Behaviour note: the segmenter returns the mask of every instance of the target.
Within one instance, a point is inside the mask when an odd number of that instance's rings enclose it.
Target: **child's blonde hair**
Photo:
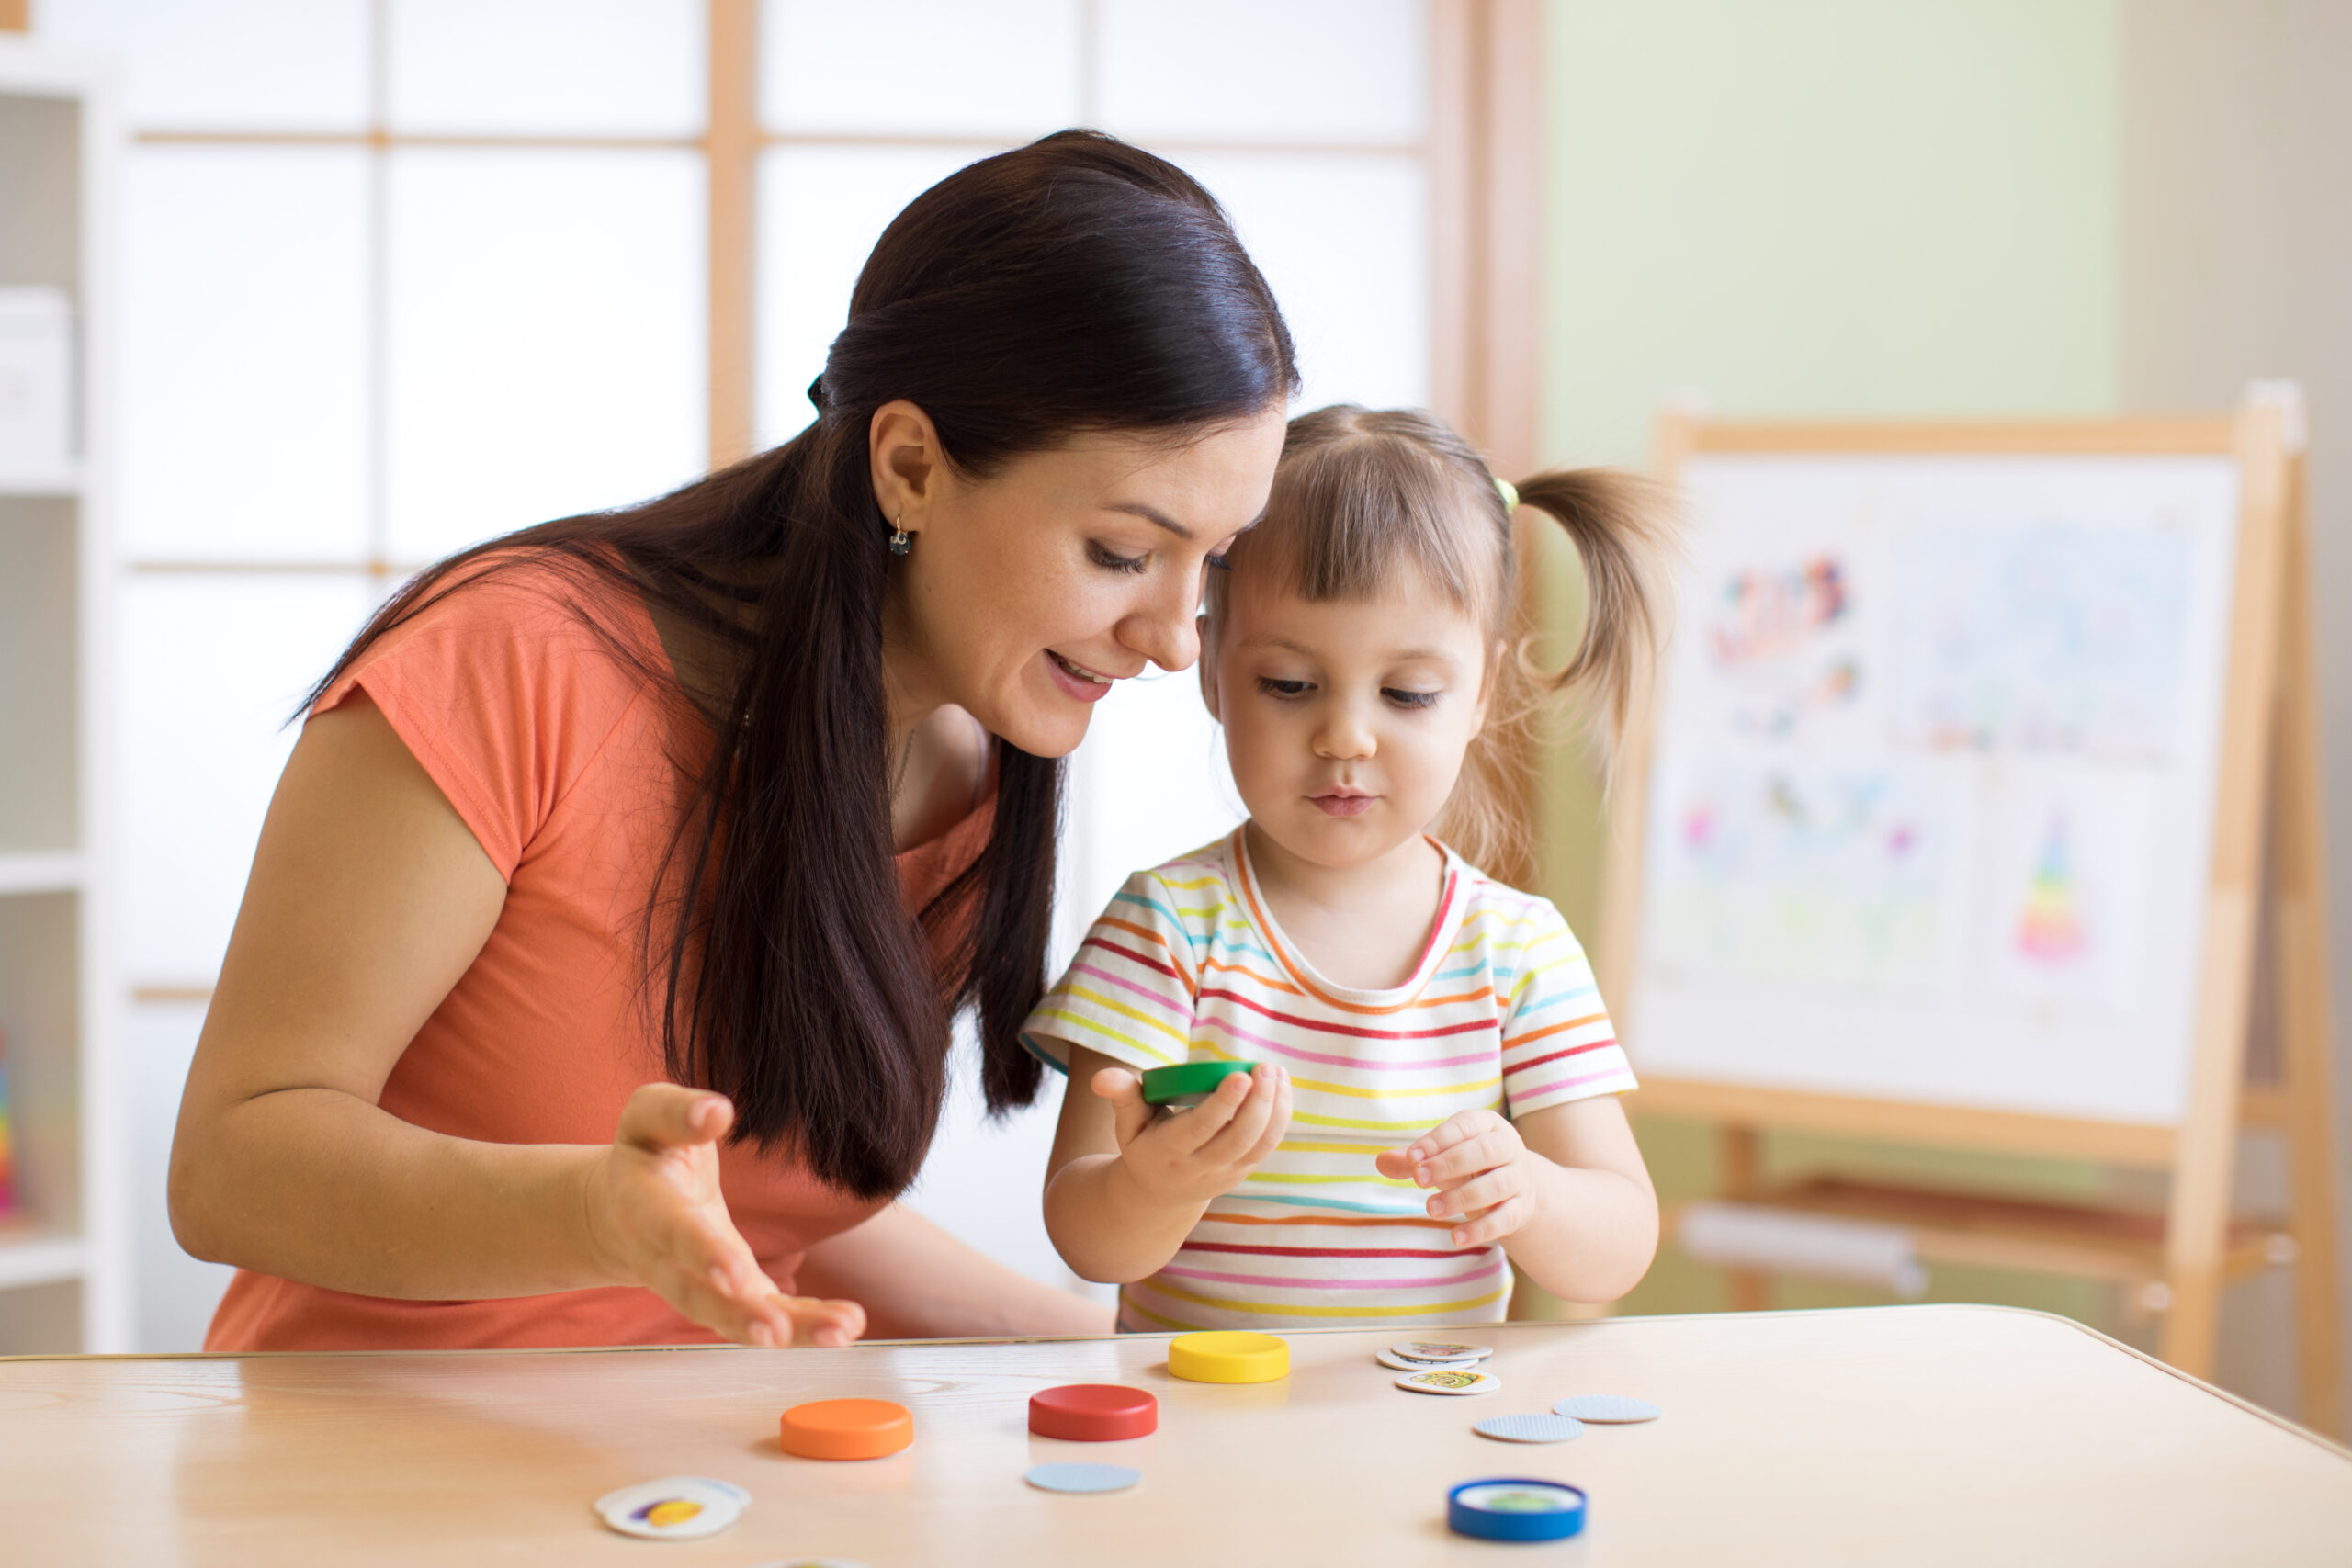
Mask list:
[[[1334,405],[1292,420],[1263,521],[1235,542],[1226,559],[1234,570],[1278,573],[1283,586],[1311,602],[1369,598],[1388,590],[1407,569],[1450,599],[1485,629],[1489,646],[1487,723],[1466,755],[1458,783],[1432,829],[1472,863],[1497,869],[1524,864],[1530,835],[1511,787],[1530,751],[1532,728],[1550,697],[1573,686],[1588,686],[1611,741],[1622,728],[1638,670],[1656,646],[1663,615],[1658,568],[1672,530],[1658,487],[1634,475],[1604,468],[1547,471],[1517,486],[1516,503],[1542,510],[1563,526],[1580,557],[1587,586],[1587,617],[1576,655],[1557,672],[1540,670],[1529,652],[1533,632],[1519,605],[1510,507],[1481,456],[1445,423],[1428,412]],[[1227,591],[1226,573],[1212,572],[1205,606],[1211,638],[1218,634]]]

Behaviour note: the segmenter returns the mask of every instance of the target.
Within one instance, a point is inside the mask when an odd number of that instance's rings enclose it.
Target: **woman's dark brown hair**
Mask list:
[[[648,910],[648,980],[670,1076],[731,1097],[740,1137],[794,1153],[820,1180],[864,1197],[894,1194],[913,1179],[932,1138],[944,1091],[951,1014],[978,1005],[987,1101],[994,1111],[1034,1100],[1042,1071],[1017,1036],[1043,986],[1060,800],[1060,764],[996,740],[997,795],[988,847],[914,919],[902,908],[894,866],[880,615],[891,558],[870,478],[868,429],[882,403],[907,399],[926,411],[955,468],[976,478],[1085,430],[1193,434],[1280,406],[1296,389],[1292,346],[1274,299],[1211,196],[1174,165],[1104,135],[1070,130],[966,167],[919,197],[886,230],[864,268],[812,398],[819,418],[786,444],[641,506],[540,525],[463,552],[423,572],[386,604],[312,694],[313,701],[382,635],[471,581],[519,560],[559,565],[582,588],[577,607],[629,593],[729,650],[727,689],[704,696],[715,740],[695,777]],[[933,967],[925,938],[949,938],[944,973]],[[677,689],[667,668],[643,673]]]

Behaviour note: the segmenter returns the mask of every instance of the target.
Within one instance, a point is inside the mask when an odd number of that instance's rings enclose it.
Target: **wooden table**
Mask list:
[[[1038,1565],[1493,1563],[2323,1563],[2352,1562],[2352,1455],[2064,1319],[1988,1307],[1924,1306],[1482,1327],[1505,1389],[1491,1396],[1447,1399],[1396,1391],[1371,1354],[1393,1331],[1295,1333],[1291,1377],[1265,1386],[1201,1386],[1168,1377],[1164,1338],[876,1344],[838,1350],[718,1349],[26,1359],[0,1362],[0,1558],[12,1564],[548,1563],[752,1564],[826,1553],[885,1568]],[[1449,1483],[1498,1474],[1553,1477],[1588,1488],[1592,1516],[1581,1540],[1510,1547],[1450,1537],[1442,1520]],[[734,1479],[756,1498],[737,1527],[707,1541],[653,1543],[609,1534],[591,1517],[590,1500],[614,1486],[681,1472]],[[916,1445],[885,1461],[828,1464],[782,1455],[775,1423],[789,1404],[849,1394],[896,1398],[916,1413]],[[1080,1445],[1029,1437],[1024,1401],[1033,1390],[1069,1381],[1125,1381],[1158,1394],[1161,1430],[1133,1442]],[[1664,1406],[1664,1419],[1541,1448],[1490,1442],[1468,1429],[1484,1416],[1538,1410],[1571,1393],[1632,1393]],[[1029,1464],[1072,1458],[1132,1464],[1146,1480],[1125,1494],[1062,1497],[1022,1483]]]

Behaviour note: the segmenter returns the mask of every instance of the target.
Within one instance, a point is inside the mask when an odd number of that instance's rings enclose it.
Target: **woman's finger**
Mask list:
[[[714,1287],[707,1275],[699,1275],[665,1266],[647,1283],[688,1319],[732,1342],[763,1348],[779,1348],[791,1342],[793,1323],[778,1305],[785,1299],[773,1289],[749,1299]]]
[[[733,1117],[731,1103],[724,1096],[667,1083],[649,1083],[633,1091],[621,1112],[616,1134],[616,1142],[650,1154],[716,1142],[730,1128]]]
[[[854,1301],[778,1295],[774,1299],[778,1311],[791,1325],[790,1344],[823,1347],[845,1346],[863,1337],[867,1323],[863,1306]]]

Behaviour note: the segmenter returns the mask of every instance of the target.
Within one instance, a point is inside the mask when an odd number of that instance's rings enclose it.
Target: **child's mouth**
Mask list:
[[[1307,797],[1311,803],[1327,815],[1346,818],[1361,815],[1374,804],[1377,797],[1368,794],[1350,792],[1329,792]]]

